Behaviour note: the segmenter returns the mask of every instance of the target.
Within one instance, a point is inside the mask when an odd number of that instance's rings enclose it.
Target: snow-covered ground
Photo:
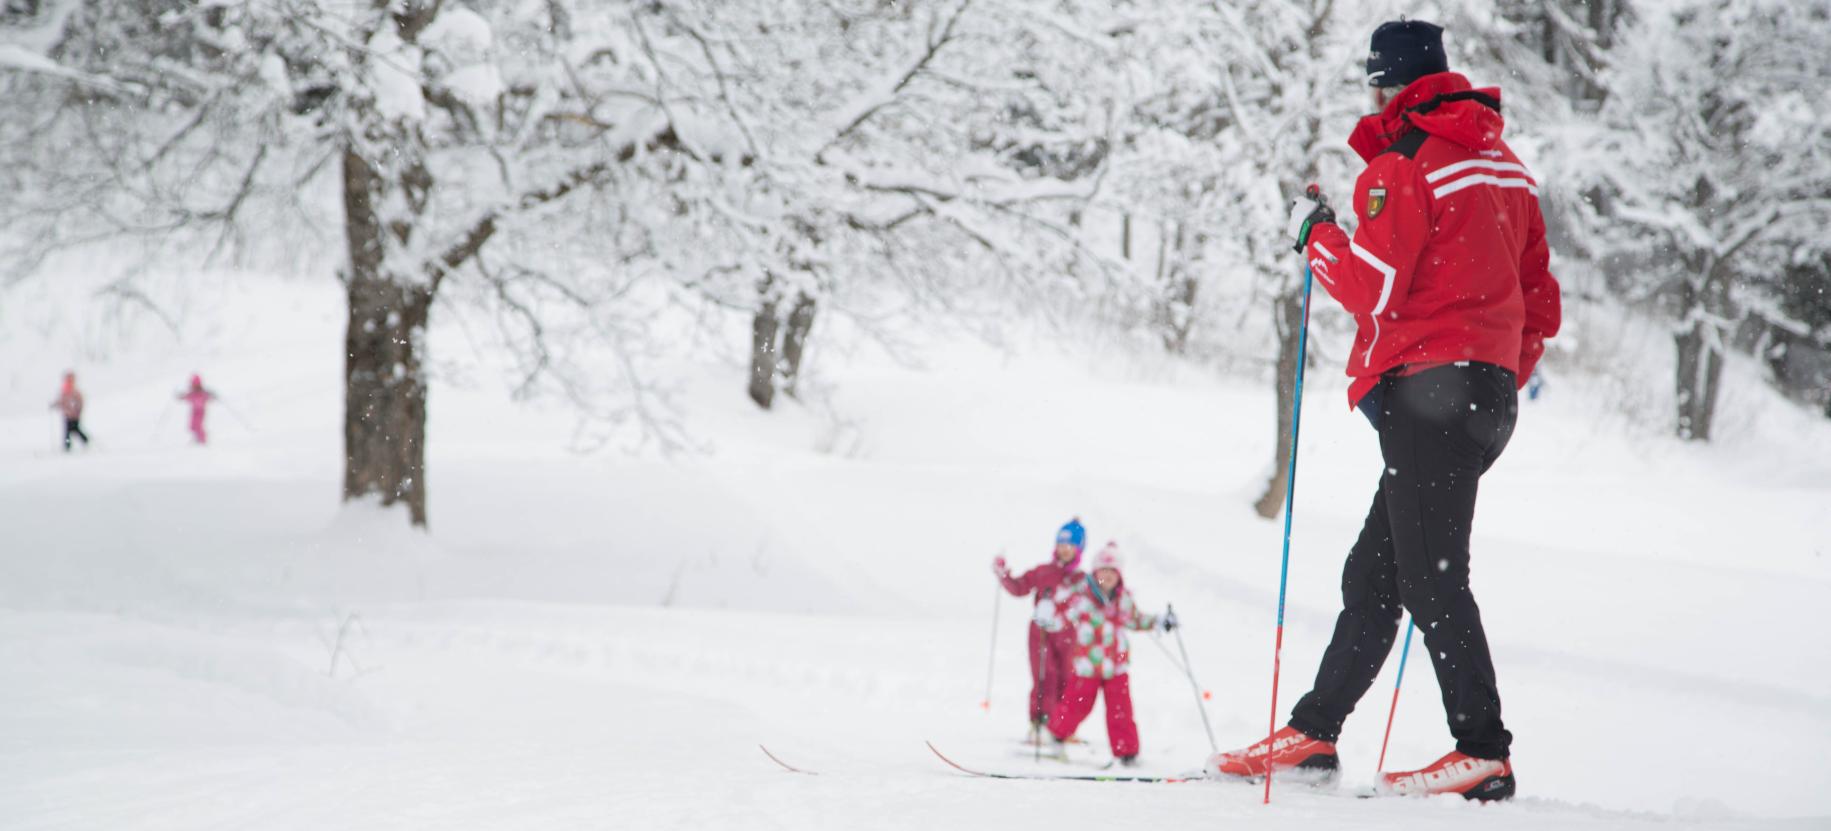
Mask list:
[[[1743,375],[1733,377],[1721,442],[1694,448],[1631,427],[1576,376],[1527,406],[1509,454],[1484,482],[1474,575],[1500,672],[1522,797],[1510,805],[1358,799],[1283,787],[1265,808],[1256,788],[1216,783],[1139,785],[986,781],[958,776],[927,754],[925,738],[971,766],[1023,772],[1024,602],[1002,599],[992,707],[981,711],[995,591],[987,565],[1001,551],[1019,565],[1042,559],[1061,520],[1081,515],[1095,545],[1117,538],[1129,553],[1128,584],[1147,608],[1175,602],[1219,743],[1238,746],[1264,733],[1281,526],[1249,512],[1268,460],[1273,408],[1266,386],[1092,343],[1065,347],[1047,339],[1007,352],[945,339],[927,344],[920,368],[817,343],[814,403],[760,414],[742,397],[739,367],[713,362],[679,366],[680,400],[706,453],[678,459],[569,452],[574,420],[560,407],[510,404],[453,327],[434,339],[446,375],[431,393],[430,535],[369,507],[338,505],[341,317],[335,285],[224,277],[182,310],[183,338],[74,311],[54,289],[18,288],[0,310],[0,828],[296,828],[1200,828],[1250,821],[1255,828],[1831,827],[1831,638],[1820,606],[1831,586],[1831,426],[1779,404]],[[1282,707],[1303,692],[1332,623],[1339,565],[1363,515],[1379,466],[1367,429],[1341,405],[1343,383],[1324,371],[1311,380],[1292,554]],[[1137,639],[1133,679],[1147,772],[1187,772],[1210,752],[1190,689],[1159,646]],[[1450,748],[1431,673],[1416,659],[1400,707],[1388,766],[1422,765]],[[1371,781],[1397,654],[1344,736],[1345,791]],[[46,403],[66,365],[81,371],[96,448],[64,457]],[[188,446],[172,396],[193,370],[223,394],[207,450]],[[791,775],[763,757],[758,744],[820,776]],[[1104,745],[1097,713],[1081,734]]]

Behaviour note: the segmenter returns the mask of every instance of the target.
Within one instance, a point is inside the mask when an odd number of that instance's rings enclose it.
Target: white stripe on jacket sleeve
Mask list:
[[[1383,275],[1383,283],[1378,301],[1372,312],[1375,317],[1384,311],[1390,299],[1396,275],[1396,269],[1383,261],[1356,242],[1351,241],[1350,251]]]

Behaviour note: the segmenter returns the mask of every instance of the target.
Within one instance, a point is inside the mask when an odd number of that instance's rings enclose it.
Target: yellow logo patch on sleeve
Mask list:
[[[1368,193],[1366,212],[1368,220],[1377,217],[1382,211],[1386,204],[1387,189],[1383,188],[1371,188]]]

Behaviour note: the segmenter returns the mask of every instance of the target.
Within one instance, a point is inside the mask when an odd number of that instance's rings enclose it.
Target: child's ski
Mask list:
[[[759,743],[759,748],[769,759],[789,772],[808,775],[818,775],[818,773],[811,771],[799,769],[788,764],[777,757],[764,746]]]
[[[1186,776],[1153,776],[1118,774],[1011,774],[977,771],[962,766],[945,756],[930,742],[925,742],[931,752],[945,764],[966,775],[985,778],[1027,780],[1090,781],[1109,782],[1178,783],[1203,781],[1204,777],[1200,775]]]

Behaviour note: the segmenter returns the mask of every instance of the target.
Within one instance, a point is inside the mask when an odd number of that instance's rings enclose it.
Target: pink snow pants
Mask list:
[[[1129,688],[1129,675],[1122,674],[1110,679],[1102,679],[1072,675],[1067,680],[1065,692],[1057,708],[1049,719],[1048,726],[1053,737],[1062,740],[1069,738],[1092,711],[1096,695],[1104,693],[1107,731],[1113,755],[1120,758],[1138,755],[1140,745],[1138,733],[1133,716]]]
[[[1029,626],[1028,643],[1033,686],[1031,691],[1029,716],[1033,724],[1051,716],[1062,697],[1066,681],[1069,675],[1072,645],[1067,632],[1050,635],[1033,622]]]

